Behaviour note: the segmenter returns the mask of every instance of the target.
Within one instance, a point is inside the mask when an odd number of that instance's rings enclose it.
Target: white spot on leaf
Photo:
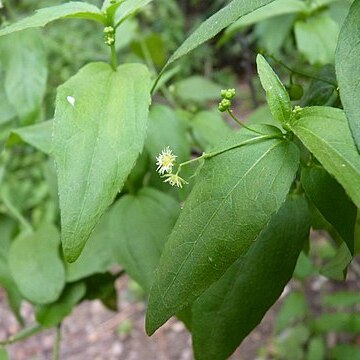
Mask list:
[[[70,104],[70,105],[74,107],[75,105],[75,98],[71,96],[67,96],[67,100]]]

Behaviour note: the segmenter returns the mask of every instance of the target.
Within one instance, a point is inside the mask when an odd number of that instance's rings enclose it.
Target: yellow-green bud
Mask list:
[[[229,89],[225,90],[222,90],[221,93],[222,98],[225,99],[230,100],[234,98],[236,94],[236,90],[234,89]]]
[[[232,104],[230,100],[228,99],[223,99],[219,104],[218,108],[220,112],[224,112],[228,110],[228,108],[229,110]]]

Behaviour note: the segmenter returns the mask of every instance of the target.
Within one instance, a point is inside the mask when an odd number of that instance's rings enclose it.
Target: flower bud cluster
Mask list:
[[[222,90],[221,93],[222,100],[221,101],[219,104],[218,108],[220,112],[224,112],[228,110],[229,110],[232,105],[232,104],[231,100],[235,97],[236,93],[235,89],[228,89],[226,90]]]
[[[105,40],[105,44],[109,46],[112,46],[115,42],[115,30],[112,26],[108,26],[104,28]]]

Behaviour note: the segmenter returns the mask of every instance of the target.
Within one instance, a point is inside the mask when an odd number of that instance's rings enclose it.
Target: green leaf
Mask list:
[[[159,191],[149,188],[144,188],[136,195],[127,195],[121,198],[111,210],[111,219],[110,226],[115,245],[114,251],[118,259],[118,263],[123,266],[127,273],[147,291],[149,291],[154,278],[153,273],[158,264],[164,245],[179,215],[180,209],[180,205],[171,197]]]
[[[208,150],[213,148],[220,143],[233,134],[233,130],[227,124],[222,117],[218,110],[213,111],[203,111],[199,112],[191,119],[190,124],[193,136],[198,144],[204,149]]]
[[[270,108],[272,114],[275,119],[279,121],[283,124],[287,124],[289,120],[291,113],[291,103],[289,95],[278,77],[267,62],[263,56],[259,54],[257,57],[257,63],[258,71],[261,83],[263,87],[266,92],[267,101]]]
[[[200,76],[194,76],[181,80],[173,84],[174,88],[174,95],[178,98],[185,103],[189,102],[202,103],[211,100],[215,100],[220,99],[220,94],[223,87],[221,85],[217,84],[212,81]]]
[[[118,8],[115,15],[115,23],[118,24],[124,21],[125,19],[134,14],[139,10],[144,7],[151,2],[153,1],[151,0],[134,0],[128,1],[130,0],[124,0]]]
[[[58,89],[53,135],[53,154],[57,166],[62,227],[62,243],[66,260],[71,263],[78,258],[93,229],[106,209],[113,201],[117,193],[122,189],[123,185],[144,145],[150,99],[150,76],[146,67],[139,64],[130,64],[122,65],[115,71],[106,63],[93,63],[86,66],[76,75]]]
[[[30,301],[37,304],[44,304],[56,301],[59,297],[65,285],[65,272],[64,267],[59,255],[59,246],[60,242],[58,230],[52,225],[45,224],[34,233],[22,233],[12,244],[9,254],[9,264],[12,275],[22,295]]]
[[[326,220],[331,224],[346,243],[351,253],[354,254],[354,234],[357,215],[357,208],[351,201],[341,186],[325,170],[317,166],[304,168],[301,174],[301,183],[307,195]]]
[[[11,135],[9,140],[10,144],[15,143],[18,138],[37,149],[46,154],[50,154],[52,149],[52,136],[53,120],[50,120],[28,126],[15,129],[11,131],[12,135]]]
[[[5,89],[5,77],[4,68],[0,60],[0,125],[1,125],[10,121],[16,117],[16,113],[14,109],[11,105],[7,97]]]
[[[340,183],[358,208],[360,205],[360,157],[352,138],[344,112],[341,110],[329,107],[313,107],[302,109],[299,116],[293,116],[291,124],[291,129],[331,175]]]
[[[92,275],[104,273],[109,270],[112,266],[116,264],[116,255],[114,252],[115,246],[114,242],[118,239],[112,235],[109,222],[111,217],[111,208],[104,215],[96,226],[78,259],[72,263],[66,263],[67,275],[67,281],[70,282],[76,281]]]
[[[156,157],[165,147],[169,146],[178,157],[176,161],[181,162],[189,159],[191,150],[189,140],[188,142],[185,123],[183,122],[171,108],[163,105],[156,105],[151,108],[149,116],[149,124],[145,146],[146,150],[149,152],[152,164],[155,168]]]
[[[36,308],[36,320],[42,325],[47,328],[53,327],[61,323],[64,318],[70,314],[73,308],[81,299],[85,295],[86,287],[84,283],[76,283],[67,285],[57,302],[51,304],[45,305],[38,305]]]
[[[242,0],[233,0],[226,6],[202,23],[181,45],[170,58],[165,66],[162,70],[159,76],[160,77],[166,68],[172,63],[193,50],[216,35],[239,18],[250,13],[255,10],[272,2],[274,0],[252,0],[251,2]]]
[[[298,49],[312,65],[317,64],[325,65],[330,63],[333,64],[335,59],[335,51],[339,33],[339,26],[328,14],[320,14],[308,17],[303,21],[296,22],[295,27],[295,35]]]
[[[173,315],[189,305],[213,283],[220,278],[234,261],[245,253],[275,212],[279,209],[285,198],[293,180],[299,164],[299,152],[295,145],[278,139],[265,140],[244,146],[234,148],[235,144],[254,138],[253,133],[243,130],[224,143],[222,149],[232,146],[232,150],[227,151],[206,161],[191,194],[187,200],[177,223],[165,247],[150,295],[146,324],[147,332],[151,334]],[[279,134],[276,128],[260,127],[261,130]]]
[[[358,105],[360,101],[359,78],[358,74],[354,74],[354,69],[358,69],[360,66],[360,26],[359,22],[360,14],[360,0],[355,0],[353,3],[348,16],[345,21],[340,33],[336,54],[336,72],[339,85],[341,99],[346,113],[355,142],[359,151],[360,151],[360,123]]]
[[[205,359],[222,360],[228,358],[244,339],[260,322],[267,311],[280,296],[286,284],[290,280],[296,264],[297,259],[309,234],[310,226],[310,219],[306,200],[304,196],[290,196],[278,213],[272,217],[268,226],[264,229],[245,255],[240,257],[227,271],[222,278],[207,290],[193,305],[192,329],[194,350],[196,359]]]
[[[38,30],[30,30],[10,35],[0,39],[0,62],[2,63],[4,72],[4,86],[7,99],[20,119],[26,119],[36,114],[39,110],[46,90],[47,74],[46,54],[41,34]]]
[[[281,15],[305,12],[307,7],[302,1],[296,0],[277,0],[250,13],[242,17],[226,29],[225,36],[228,37],[232,36],[236,32],[237,32],[241,29],[263,21],[270,18]]]
[[[49,7],[38,10],[31,16],[23,19],[15,23],[0,30],[0,36],[6,35],[15,32],[31,28],[42,27],[53,21],[65,18],[78,18],[94,20],[104,24],[106,23],[106,19],[100,9],[93,5],[83,2],[70,2],[56,6]]]

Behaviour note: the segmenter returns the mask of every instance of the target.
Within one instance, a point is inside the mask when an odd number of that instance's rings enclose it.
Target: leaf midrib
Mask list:
[[[204,226],[200,233],[197,237],[188,253],[176,273],[174,277],[164,292],[162,296],[163,302],[165,307],[167,307],[166,302],[164,301],[167,294],[185,265],[185,264],[199,242],[200,239],[209,225],[220,210],[224,203],[239,185],[242,180],[256,167],[261,160],[265,157],[274,149],[278,146],[284,143],[281,141],[272,146],[263,154],[259,157],[256,161],[237,182],[235,185],[221,202],[207,222]]]

